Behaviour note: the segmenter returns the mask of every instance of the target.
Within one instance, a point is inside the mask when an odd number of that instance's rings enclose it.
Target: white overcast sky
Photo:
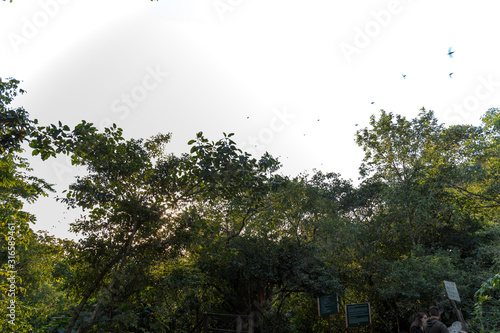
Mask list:
[[[0,78],[13,77],[23,81],[21,86],[29,92],[15,101],[43,124],[62,122],[73,126],[83,119],[100,127],[113,123],[123,128],[126,137],[145,138],[160,132],[173,132],[171,151],[177,154],[188,150],[187,142],[200,130],[213,140],[219,139],[223,132],[234,132],[236,142],[244,149],[259,156],[268,151],[283,163],[282,174],[293,175],[314,170],[333,171],[356,183],[363,150],[354,143],[355,131],[367,125],[370,116],[381,109],[414,118],[422,107],[434,110],[439,121],[447,124],[466,123],[479,124],[479,118],[489,107],[500,107],[499,32],[499,1],[362,0],[357,1],[309,0],[161,0],[153,2],[145,0],[38,0],[0,1]],[[34,230],[44,229],[60,237],[73,237],[66,230],[74,212],[69,212],[52,198],[46,198],[30,208],[39,218]],[[78,172],[63,158],[44,162],[32,161],[36,174],[64,190]],[[446,55],[450,46],[454,57]]]

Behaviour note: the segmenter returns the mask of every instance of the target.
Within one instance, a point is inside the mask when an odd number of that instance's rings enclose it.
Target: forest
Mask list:
[[[448,299],[443,281],[455,281],[461,299],[460,307],[471,332],[500,332],[500,108],[485,110],[479,126],[464,124],[447,126],[440,124],[433,111],[422,108],[414,119],[381,110],[370,118],[369,126],[358,130],[354,139],[365,156],[359,168],[360,181],[358,185],[336,173],[316,171],[312,174],[284,175],[280,173],[281,162],[271,155],[253,156],[239,149],[230,132],[212,140],[199,131],[187,144],[186,153],[177,156],[168,151],[171,133],[156,134],[148,138],[126,139],[123,130],[114,125],[101,131],[85,120],[73,127],[62,124],[43,124],[43,120],[31,119],[26,109],[12,106],[17,95],[24,93],[16,79],[0,80],[0,201],[1,235],[0,258],[0,332],[203,332],[205,313],[252,316],[254,332],[328,332],[328,318],[318,316],[318,296],[338,295],[339,313],[329,316],[332,332],[407,332],[416,313],[436,304],[442,311],[442,321],[448,325],[459,319]],[[81,208],[86,214],[71,222],[71,231],[81,236],[78,240],[60,239],[44,231],[33,231],[34,215],[22,207],[54,192],[54,188],[31,169],[26,154],[47,161],[59,155],[68,155],[73,165],[84,168],[86,174],[77,178],[58,199],[70,209]],[[372,325],[346,329],[345,305],[369,302]],[[210,325],[222,328],[228,324],[214,317]]]

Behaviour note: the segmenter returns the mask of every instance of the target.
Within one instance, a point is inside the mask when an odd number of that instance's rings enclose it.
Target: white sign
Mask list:
[[[444,281],[445,286],[448,296],[448,297],[450,300],[454,300],[460,302],[461,302],[457,288],[455,283],[453,282],[448,281]]]
[[[455,321],[448,329],[449,333],[458,333],[463,332],[462,325],[460,321]]]

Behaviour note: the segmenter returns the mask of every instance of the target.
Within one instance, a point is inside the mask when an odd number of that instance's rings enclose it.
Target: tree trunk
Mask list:
[[[409,211],[409,208],[407,208],[407,218],[409,229],[409,233],[410,239],[412,243],[414,248],[416,248],[416,243],[415,239],[414,232],[413,224],[411,220],[411,215]]]
[[[133,239],[137,232],[140,224],[136,222],[133,229],[131,234],[128,239],[124,249],[123,254],[118,254],[109,264],[105,266],[103,270],[99,276],[88,291],[84,293],[84,295],[81,301],[75,310],[74,314],[71,320],[66,327],[65,333],[71,333],[82,310],[85,305],[92,294],[97,290],[107,273],[111,270],[113,266],[120,263],[127,255],[130,249]]]

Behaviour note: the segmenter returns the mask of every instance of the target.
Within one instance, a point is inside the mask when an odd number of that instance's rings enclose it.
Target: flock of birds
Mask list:
[[[453,58],[453,53],[455,53],[455,51],[452,51],[452,47],[449,47],[447,54],[450,58]],[[452,72],[448,74],[451,79],[453,77],[451,76],[455,73],[453,72]],[[406,79],[407,74],[402,74],[403,79]],[[372,105],[376,102],[372,101],[371,103]],[[249,119],[250,117],[248,116],[245,118]],[[355,126],[358,126],[358,124],[355,124]],[[320,119],[316,120],[319,121],[320,121]],[[304,135],[305,137],[305,134]]]
[[[455,51],[452,51],[452,47],[449,47],[447,54],[450,58],[453,58],[453,53],[455,53]],[[453,72],[452,72],[448,74],[451,79],[453,77],[451,76],[455,73]],[[406,79],[407,74],[402,74],[403,79]],[[373,104],[376,102],[372,101],[371,104]],[[355,124],[356,127],[359,124]]]
[[[447,54],[450,58],[453,58],[453,53],[455,53],[455,51],[452,51],[452,47],[449,47]],[[406,79],[407,74],[402,74],[403,79]],[[452,72],[448,74],[450,78],[452,78],[453,72]],[[376,102],[372,101],[371,103],[372,105]],[[245,118],[249,119],[250,117],[248,116]],[[318,123],[320,120],[321,119],[317,119]],[[357,122],[355,125],[356,126],[358,126]],[[305,132],[303,135],[304,136],[306,136]],[[257,145],[254,146],[257,147]],[[289,156],[285,157],[288,158],[288,157]],[[280,155],[279,157],[281,157]],[[323,165],[322,163],[321,165]]]
[[[452,47],[449,47],[447,55],[451,58],[453,58],[453,53],[455,53],[455,51],[452,51]],[[450,74],[449,72],[449,77],[452,78],[453,72],[451,72]],[[405,79],[407,75],[406,74],[402,74],[403,78],[404,79]],[[374,102],[370,103],[373,104],[373,103]]]

